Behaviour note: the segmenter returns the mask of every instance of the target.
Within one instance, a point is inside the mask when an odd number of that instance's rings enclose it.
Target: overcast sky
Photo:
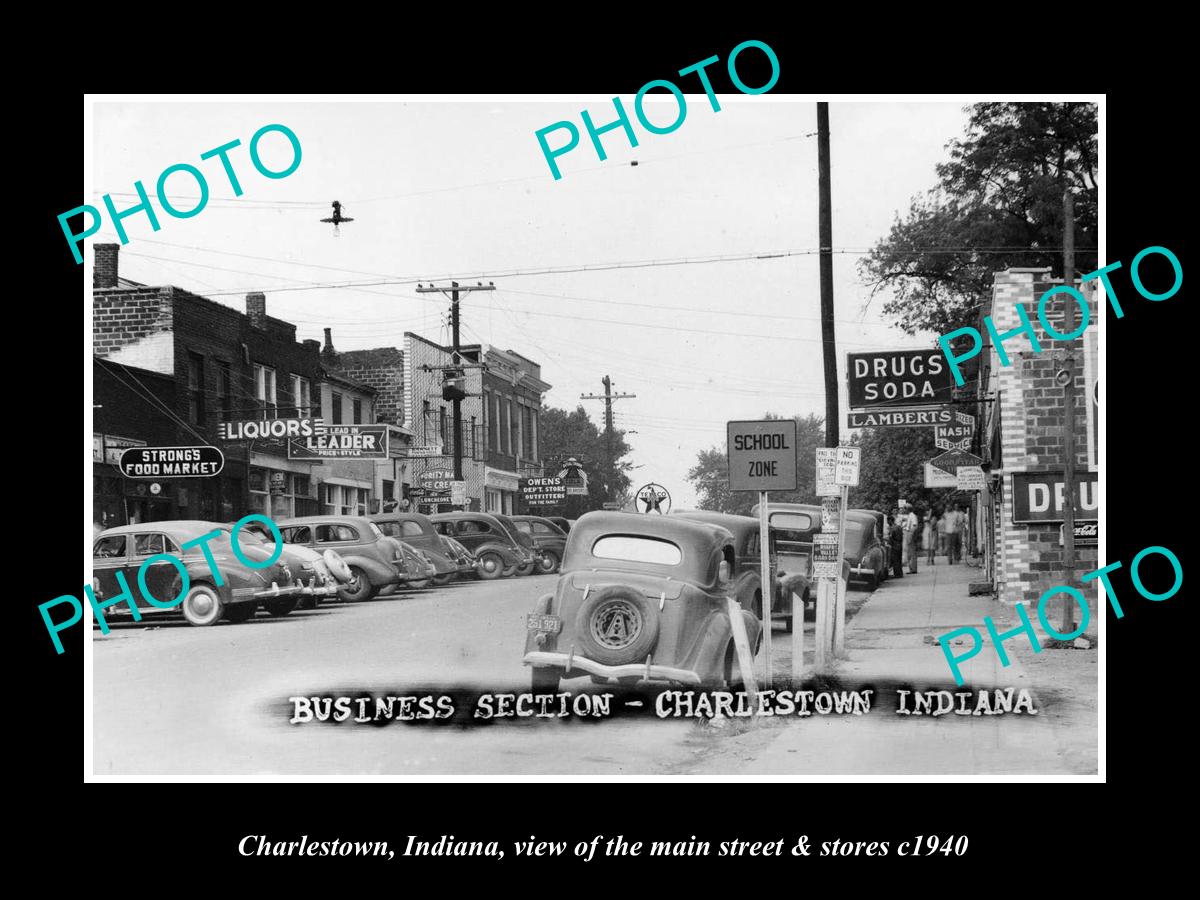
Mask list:
[[[159,173],[173,163],[192,163],[209,177],[209,206],[188,220],[159,214],[161,229],[155,234],[142,214],[124,220],[131,241],[121,250],[121,273],[139,282],[180,286],[243,310],[245,292],[264,290],[269,314],[298,324],[297,339],[318,338],[330,326],[338,350],[402,345],[405,330],[449,343],[442,296],[415,294],[415,283],[336,289],[331,283],[435,279],[451,275],[496,282],[497,291],[463,295],[463,341],[491,343],[540,361],[550,404],[571,409],[609,373],[617,390],[638,395],[615,404],[616,422],[630,432],[634,486],[653,479],[669,488],[676,506],[693,506],[696,493],[684,479],[699,450],[723,443],[726,420],[824,411],[817,256],[811,255],[535,275],[548,268],[806,250],[818,247],[816,114],[813,100],[790,102],[771,96],[722,98],[719,113],[702,96],[688,96],[688,115],[680,128],[669,135],[650,135],[634,122],[640,145],[631,149],[620,129],[603,136],[609,159],[599,161],[587,138],[559,161],[564,177],[555,182],[533,134],[547,125],[589,109],[597,125],[610,120],[611,99],[591,97],[569,102],[424,102],[96,103],[94,117],[93,205],[108,191],[121,210],[138,178],[152,194]],[[946,143],[963,132],[963,103],[922,104],[834,103],[830,111],[834,242],[834,266],[839,371],[844,383],[845,353],[875,348],[932,346],[934,335],[912,338],[887,324],[854,265],[916,195],[933,186]],[[299,136],[304,156],[296,172],[280,180],[265,179],[251,166],[245,146],[258,127],[282,122]],[[230,154],[245,194],[236,201],[217,160],[200,161],[200,153],[237,138],[243,143]],[[274,133],[261,143],[266,164],[281,169],[290,158],[285,138]],[[334,238],[332,226],[319,222],[336,198],[354,220]],[[168,197],[196,197],[195,181],[180,173],[168,181]],[[646,105],[651,121],[669,123],[676,107],[672,102]],[[594,421],[603,423],[601,402],[583,401]],[[94,241],[117,239],[108,220]]]

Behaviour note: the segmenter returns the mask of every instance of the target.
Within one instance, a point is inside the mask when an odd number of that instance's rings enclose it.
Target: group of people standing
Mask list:
[[[937,552],[947,556],[950,564],[961,563],[964,539],[968,526],[968,513],[959,505],[951,504],[943,510],[932,509],[922,512],[911,506],[898,507],[892,511],[889,539],[891,547],[891,562],[894,577],[903,577],[905,567],[911,575],[918,573],[917,560],[923,551],[929,564],[934,564]]]

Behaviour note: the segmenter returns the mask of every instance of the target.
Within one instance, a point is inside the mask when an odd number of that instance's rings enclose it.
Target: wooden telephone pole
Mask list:
[[[494,284],[490,282],[486,285],[479,283],[475,286],[460,286],[456,281],[451,284],[449,297],[451,301],[452,349],[452,365],[458,368],[462,363],[461,354],[459,296],[460,292],[485,291],[495,290]],[[457,396],[452,400],[453,418],[453,440],[454,480],[464,481],[462,465],[462,426],[461,397]],[[446,289],[431,284],[427,287],[419,284],[416,290],[420,293],[440,292],[446,295]]]
[[[580,399],[589,400],[599,399],[605,401],[605,431],[608,472],[609,476],[606,480],[606,497],[608,501],[613,501],[613,486],[614,464],[612,443],[613,437],[612,403],[619,399],[636,398],[635,394],[622,393],[612,394],[612,384],[610,376],[606,375],[602,380],[605,390],[604,394],[581,394]]]

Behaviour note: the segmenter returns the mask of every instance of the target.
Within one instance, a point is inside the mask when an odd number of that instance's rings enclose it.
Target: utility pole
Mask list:
[[[1063,385],[1065,409],[1064,420],[1064,476],[1066,499],[1064,510],[1063,541],[1067,585],[1073,586],[1075,581],[1075,542],[1074,535],[1075,513],[1075,376],[1074,355],[1068,343],[1062,370],[1058,374]],[[1072,192],[1068,187],[1064,194],[1064,227],[1063,284],[1074,288],[1074,217]],[[1068,595],[1064,595],[1061,634],[1068,634],[1074,631],[1074,600]],[[1064,297],[1064,335],[1075,331],[1075,299]]]
[[[819,262],[820,296],[826,403],[826,447],[838,447],[840,421],[838,395],[837,362],[835,340],[832,259],[832,230],[829,117],[828,103],[818,102],[817,107],[819,174]]]
[[[581,394],[580,399],[587,400],[601,399],[605,401],[605,431],[608,469],[610,478],[606,479],[607,485],[606,497],[610,502],[613,498],[613,487],[612,476],[615,475],[612,443],[613,433],[612,402],[619,399],[636,398],[635,394],[622,393],[612,394],[612,384],[610,376],[606,375],[602,380],[605,390],[604,395],[594,394]]]
[[[449,296],[451,301],[452,349],[452,365],[457,369],[461,366],[460,323],[459,298],[460,292],[484,291],[496,290],[492,281],[485,285],[481,282],[474,286],[461,286],[456,281],[452,282]],[[452,398],[453,420],[453,443],[454,477],[456,481],[464,481],[462,465],[462,423],[461,402],[464,392],[460,391]],[[431,284],[427,287],[418,284],[417,293],[441,292],[445,296],[446,290]]]

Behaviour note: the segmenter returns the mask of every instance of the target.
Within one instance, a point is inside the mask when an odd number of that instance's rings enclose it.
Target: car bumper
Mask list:
[[[637,663],[615,666],[606,665],[581,656],[568,653],[541,651],[531,651],[524,654],[523,664],[535,667],[558,667],[564,669],[564,677],[587,674],[611,678],[640,678],[646,680],[659,680],[698,684],[703,683],[698,674],[690,670],[652,664]]]

